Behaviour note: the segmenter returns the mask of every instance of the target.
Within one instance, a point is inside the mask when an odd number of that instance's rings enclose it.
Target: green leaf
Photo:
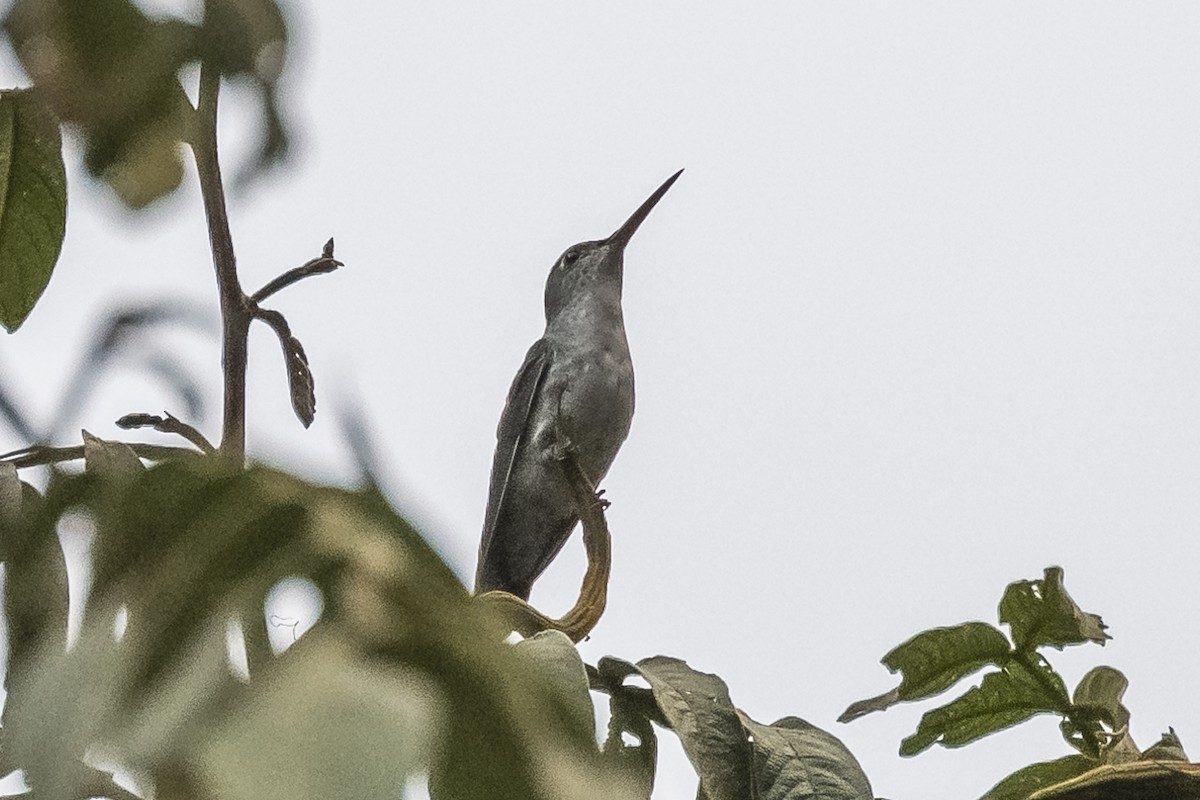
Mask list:
[[[1080,775],[1036,791],[1030,796],[1030,800],[1200,800],[1200,764],[1139,761],[1114,765],[1101,765]]]
[[[0,462],[0,524],[6,525],[14,525],[19,524],[22,513],[22,503],[24,492],[24,486],[18,475],[17,467],[7,462]]]
[[[595,714],[590,694],[587,675],[582,659],[569,637],[559,631],[547,630],[515,644],[517,654],[527,659],[532,672],[556,703],[564,723],[568,728],[578,731],[582,738],[590,740],[595,731]]]
[[[919,700],[937,694],[988,664],[1003,665],[1010,653],[1010,646],[1006,637],[993,626],[980,622],[969,622],[957,626],[932,629],[919,634],[882,657],[883,664],[892,672],[901,672],[900,700],[907,701]]]
[[[768,726],[760,724],[742,713],[741,721],[752,737],[755,768],[755,797],[765,800],[871,800],[874,796],[867,778],[853,754],[834,736],[796,717],[785,717]]]
[[[880,695],[854,702],[837,718],[837,722],[847,723],[873,712],[886,710],[900,701],[900,688],[898,687]]]
[[[69,593],[65,558],[57,535],[58,514],[45,514],[47,502],[31,487],[20,482],[10,464],[7,469],[0,468],[0,492],[5,496],[3,517],[0,521],[0,548],[5,554],[4,610],[7,626],[7,669],[4,682],[8,694],[3,711],[4,746],[0,759],[6,773],[23,766],[15,757],[9,744],[25,735],[35,735],[39,724],[38,716],[47,711],[21,689],[20,676],[40,662],[44,655],[61,660],[66,654]],[[26,770],[26,781],[32,785],[42,776],[39,772]]]
[[[1102,644],[1111,637],[1104,632],[1106,627],[1098,615],[1083,612],[1067,593],[1063,585],[1063,570],[1057,566],[1045,569],[1043,580],[1018,581],[1008,585],[999,607],[1000,622],[1010,625],[1013,639],[1019,650],[1027,652],[1045,644],[1060,649],[1069,644],[1078,644],[1090,641]]]
[[[591,675],[593,688],[610,696],[610,718],[606,737],[602,749],[605,760],[626,774],[633,796],[646,800],[652,796],[657,766],[657,736],[652,723],[670,727],[650,689],[640,686],[625,684],[626,678],[641,674],[635,665],[622,659],[608,656],[601,658]]]
[[[5,554],[4,604],[8,628],[9,674],[25,665],[39,646],[58,652],[65,652],[69,601],[69,594],[65,558],[57,535],[56,518],[48,518],[41,513],[42,499],[33,488],[18,482],[21,492],[18,509],[9,508],[7,524],[1,527],[0,548]],[[4,482],[10,487],[4,493],[11,493],[11,479]]]
[[[637,662],[638,671],[648,682],[665,719],[678,736],[700,779],[701,790],[709,800],[744,800],[753,796],[753,751],[746,732],[731,702],[726,684],[718,676],[693,670],[683,660],[657,655]]]
[[[46,288],[60,253],[65,233],[67,194],[59,125],[35,94],[27,90],[0,91],[0,323],[11,333],[23,323]]]
[[[1052,761],[1036,763],[1025,767],[1013,773],[998,783],[979,800],[1026,800],[1034,792],[1080,775],[1096,766],[1098,762],[1081,755],[1072,755]]]
[[[160,465],[115,482],[87,474],[52,478],[40,518],[51,531],[58,517],[73,507],[95,518],[95,575],[79,642],[70,652],[38,645],[14,675],[4,729],[6,758],[25,769],[39,794],[50,797],[87,796],[77,770],[64,769],[90,748],[166,786],[183,773],[224,797],[378,797],[394,795],[414,771],[426,772],[434,797],[539,800],[610,800],[633,796],[626,775],[601,760],[592,719],[585,718],[584,672],[573,647],[551,634],[518,647],[509,646],[487,608],[476,603],[428,544],[374,492],[359,493],[314,486],[262,467],[233,473],[208,458]],[[286,576],[308,576],[322,591],[325,607],[316,625],[285,653],[255,666],[248,684],[232,678],[225,643],[227,625],[261,603],[271,587]],[[113,639],[113,619],[121,607],[128,608],[128,625],[119,643]]]
[[[1139,753],[1128,739],[1130,711],[1120,702],[1129,682],[1120,671],[1108,666],[1101,666],[1093,669],[1084,676],[1074,690],[1070,715],[1061,722],[1060,728],[1067,742],[1092,758],[1101,757],[1108,763],[1135,759]]]
[[[901,672],[902,682],[896,690],[852,704],[838,719],[842,722],[847,722],[872,711],[884,710],[898,702],[919,700],[939,693],[988,664],[1004,665],[1011,652],[1008,640],[998,629],[981,622],[969,622],[957,626],[937,628],[922,632],[883,656],[882,662],[892,673]]]
[[[84,443],[85,468],[90,472],[111,480],[127,480],[144,472],[144,466],[132,448],[122,442],[103,440],[84,430],[82,434]]]
[[[178,746],[193,758],[202,784],[211,796],[236,800],[294,800],[305,797],[341,800],[398,797],[407,778],[428,762],[443,725],[437,714],[442,698],[434,680],[416,671],[365,662],[356,655],[352,643],[327,631],[315,631],[300,639],[283,657],[269,665],[260,685],[240,687],[231,699],[238,713],[209,717],[201,729],[186,730]]]
[[[210,0],[206,4],[205,20],[200,32],[201,46],[205,59],[216,65],[225,74],[249,77],[259,88],[258,97],[262,118],[260,142],[253,160],[238,176],[238,182],[243,183],[286,155],[290,140],[276,99],[276,87],[284,67],[287,45],[287,28],[284,15],[275,0]]]
[[[657,762],[657,736],[650,721],[636,702],[632,700],[627,692],[620,691],[610,695],[610,717],[606,738],[602,749],[605,759],[618,770],[624,773],[629,781],[631,795],[642,800],[650,800],[654,786]],[[634,737],[635,742],[626,741],[627,736]]]
[[[922,717],[917,732],[902,741],[900,753],[905,756],[914,755],[936,743],[949,747],[957,747],[1016,724],[1037,714],[1059,711],[1066,706],[1066,692],[1058,676],[1042,663],[1037,668],[1042,683],[1023,666],[1014,663],[1002,671],[989,673],[984,676],[981,684],[947,705],[928,712]]]
[[[218,66],[223,73],[234,75],[248,75],[263,83],[272,84],[278,80],[282,72],[287,35],[284,15],[275,0],[210,0],[206,6],[206,15],[201,33],[204,56]]]
[[[1099,666],[1089,671],[1080,681],[1074,690],[1072,700],[1075,705],[1096,707],[1106,710],[1110,723],[1119,726],[1128,723],[1129,713],[1120,702],[1128,686],[1128,679],[1117,669],[1107,666]]]

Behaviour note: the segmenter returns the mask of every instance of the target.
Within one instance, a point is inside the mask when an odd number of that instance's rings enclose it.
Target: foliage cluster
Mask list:
[[[0,773],[21,769],[36,798],[197,798],[394,797],[421,776],[437,798],[648,798],[654,786],[658,728],[677,734],[699,777],[698,796],[707,800],[868,799],[874,795],[857,761],[836,737],[794,716],[763,725],[737,709],[723,680],[668,656],[584,664],[569,637],[558,630],[530,631],[513,644],[513,624],[498,604],[473,599],[415,529],[371,486],[355,491],[311,485],[295,476],[245,463],[245,347],[252,322],[265,322],[283,346],[294,410],[306,426],[316,410],[312,371],[283,314],[261,305],[291,283],[338,268],[331,239],[319,256],[248,294],[237,276],[216,142],[217,101],[223,80],[247,81],[258,89],[261,145],[247,175],[281,157],[289,138],[274,97],[288,45],[285,18],[275,0],[206,0],[200,21],[152,18],[131,0],[15,0],[2,26],[34,86],[0,93],[0,323],[11,332],[21,327],[49,282],[66,230],[66,178],[61,152],[62,130],[81,139],[86,169],[132,208],[141,208],[180,185],[183,145],[192,149],[204,202],[222,317],[225,416],[218,445],[179,416],[136,413],[122,419],[125,429],[148,427],[183,437],[180,447],[104,441],[84,433],[82,445],[56,447],[42,441],[0,458],[0,539],[9,655],[0,749]],[[1093,669],[1071,694],[1039,649],[1106,639],[1100,618],[1080,611],[1063,588],[1061,570],[1049,569],[1041,580],[1012,583],[1000,605],[1012,637],[979,621],[923,632],[886,655],[883,664],[903,677],[893,692],[851,706],[844,719],[935,695],[989,665],[980,685],[925,716],[900,753],[911,756],[937,743],[953,748],[1045,712],[1061,715],[1063,736],[1078,754],[1023,769],[991,789],[988,799],[1118,797],[1118,791],[1171,791],[1175,797],[1199,797],[1195,773],[1172,734],[1143,752],[1129,738],[1124,676],[1110,666]],[[324,603],[316,625],[278,653],[267,637],[264,603],[274,586],[297,579],[310,582]],[[60,532],[85,530],[91,547],[88,585],[69,588]],[[0,385],[0,417],[25,436],[30,428]],[[21,479],[17,469],[41,466],[49,472],[43,492]],[[193,106],[179,76],[198,63],[201,72]],[[230,637],[245,646],[248,675],[233,668]],[[81,633],[68,637],[68,608],[84,608]],[[132,790],[112,777],[116,768],[136,785]],[[83,458],[81,473],[57,465]],[[608,728],[598,742],[597,716]],[[538,614],[536,627],[557,626]]]

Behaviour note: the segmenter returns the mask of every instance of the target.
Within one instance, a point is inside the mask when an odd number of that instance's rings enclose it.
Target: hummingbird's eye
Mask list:
[[[563,262],[565,266],[569,266],[575,262],[579,257],[580,254],[578,250],[573,249],[566,252],[563,257]]]

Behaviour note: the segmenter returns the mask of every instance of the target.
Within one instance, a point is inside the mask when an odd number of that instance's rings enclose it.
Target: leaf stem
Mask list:
[[[1099,758],[1101,750],[1101,746],[1099,741],[1084,721],[1076,719],[1075,708],[1068,697],[1064,700],[1059,690],[1033,660],[1037,655],[1036,651],[1027,651],[1018,648],[1014,650],[1012,657],[1013,661],[1020,665],[1043,689],[1050,696],[1059,700],[1057,712],[1071,721],[1079,732],[1085,745],[1089,749],[1088,755]]]

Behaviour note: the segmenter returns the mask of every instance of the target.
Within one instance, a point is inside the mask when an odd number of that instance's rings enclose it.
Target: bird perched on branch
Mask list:
[[[476,592],[501,590],[527,600],[533,584],[564,545],[579,518],[576,497],[562,463],[569,452],[594,487],[604,478],[629,430],[634,410],[634,377],[621,308],[624,250],[639,226],[680,175],[682,169],[664,182],[615,233],[603,240],[583,242],[567,249],[552,267],[545,286],[546,332],[529,350],[509,392],[499,425],[476,577]]]

